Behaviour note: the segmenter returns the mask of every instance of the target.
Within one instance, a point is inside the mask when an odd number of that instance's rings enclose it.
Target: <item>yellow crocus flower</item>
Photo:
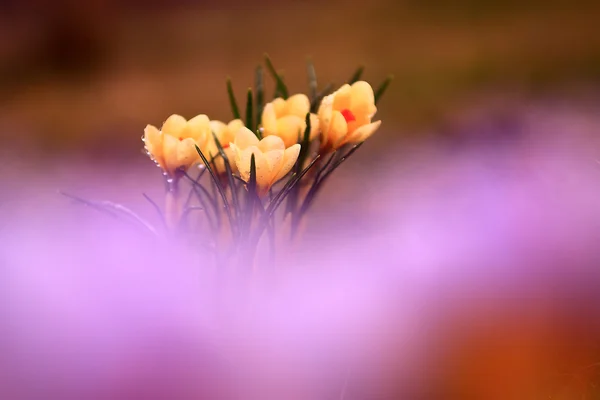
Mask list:
[[[147,125],[144,131],[144,135],[143,140],[145,144],[145,148],[152,159],[171,177],[175,177],[177,170],[188,170],[191,166],[199,161],[199,156],[196,149],[196,145],[202,150],[207,148],[211,133],[208,116],[204,115],[199,115],[193,118],[188,121],[183,117],[179,115],[171,115],[163,124],[160,132],[154,125]]]
[[[375,105],[373,89],[367,82],[359,81],[351,85],[346,84],[335,92],[323,98],[318,111],[321,133],[321,152],[333,151],[348,143],[358,143],[368,139],[379,127],[382,121],[370,122],[377,110]]]
[[[277,136],[268,136],[260,140],[248,129],[244,127],[236,133],[234,142],[229,145],[233,150],[235,154],[235,162],[241,177],[244,181],[248,182],[250,178],[251,157],[254,153],[256,171],[257,191],[259,196],[263,196],[268,192],[272,185],[284,177],[291,169],[294,165],[298,157],[300,149],[300,144],[295,144],[287,148],[286,147],[283,140]]]
[[[262,115],[262,130],[263,137],[274,136],[280,137],[287,148],[299,142],[306,129],[306,123],[305,119],[310,110],[310,102],[306,95],[302,94],[297,94],[290,97],[286,100],[282,98],[277,98],[271,102],[265,105]],[[310,140],[314,139],[318,134],[319,127],[317,115],[311,114],[311,125]]]

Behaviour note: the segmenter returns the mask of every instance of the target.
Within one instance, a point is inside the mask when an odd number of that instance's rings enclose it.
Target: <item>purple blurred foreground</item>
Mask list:
[[[117,202],[135,197],[157,181],[145,181],[132,172],[111,182],[99,167],[52,175],[40,169],[19,181],[8,182],[1,199],[0,256],[0,399],[250,399],[265,400],[454,398],[445,379],[448,372],[466,368],[453,352],[453,338],[495,321],[543,321],[544,332],[581,333],[597,351],[583,354],[590,357],[600,356],[597,348],[599,328],[600,202],[599,127],[574,114],[564,118],[547,114],[524,119],[516,132],[497,132],[467,140],[459,147],[438,143],[409,143],[369,170],[350,161],[337,180],[348,184],[323,194],[319,201],[336,204],[335,212],[315,211],[305,243],[275,272],[259,276],[251,284],[226,277],[206,265],[206,256],[173,244],[166,244],[82,206],[57,206],[69,201],[56,195],[61,179],[84,192],[93,186],[114,191]],[[497,398],[513,398],[506,383]]]

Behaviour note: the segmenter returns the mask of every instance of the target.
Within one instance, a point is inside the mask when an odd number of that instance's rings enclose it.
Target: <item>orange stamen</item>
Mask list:
[[[341,111],[341,113],[345,119],[347,123],[351,122],[352,121],[356,121],[356,118],[354,114],[349,109],[345,109]]]

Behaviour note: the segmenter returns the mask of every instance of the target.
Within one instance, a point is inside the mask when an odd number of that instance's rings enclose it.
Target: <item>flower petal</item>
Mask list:
[[[209,118],[205,115],[201,114],[189,120],[184,131],[183,138],[190,138],[194,139],[199,147],[204,151],[208,144],[213,140],[209,140],[212,136],[211,131],[210,122]]]
[[[370,119],[376,112],[376,107],[374,103],[374,95],[373,90],[369,83],[362,81],[357,81],[351,87],[351,104],[349,107],[355,115],[367,115]]]
[[[236,119],[231,121],[227,124],[227,129],[224,133],[224,137],[220,138],[222,144],[224,145],[232,141],[234,141],[236,133],[241,129],[245,127],[245,126],[244,122],[240,119]]]
[[[286,102],[283,98],[276,98],[270,103],[268,103],[273,105],[273,109],[277,117],[281,116],[285,114]]]
[[[285,147],[293,146],[291,145],[296,144],[303,133],[305,129],[305,124],[303,119],[295,115],[288,115],[283,117],[282,117],[277,120],[277,135],[282,139]]]
[[[169,135],[163,135],[163,155],[164,165],[162,165],[163,169],[168,173],[172,175],[177,168],[179,167],[178,162],[178,150],[179,140],[173,136]]]
[[[319,119],[317,115],[313,113],[310,116],[311,125],[310,140],[314,140],[318,135],[320,130],[319,129]]]
[[[276,176],[281,167],[283,163],[284,157],[284,149],[277,149],[269,151],[263,153],[264,158],[268,167],[268,172],[269,176],[268,178],[269,186],[271,186],[275,181]]]
[[[335,148],[339,147],[344,141],[346,137],[348,127],[345,119],[343,115],[338,111],[333,111],[332,116],[332,120],[329,128],[328,137],[328,143]]]
[[[259,141],[255,134],[246,127],[243,127],[235,133],[235,137],[234,142],[236,146],[243,150],[251,146],[258,146]]]
[[[177,168],[184,168],[186,171],[192,165],[198,161],[199,157],[198,153],[196,149],[196,143],[192,138],[188,138],[179,142],[177,146]]]
[[[263,136],[273,135],[277,133],[277,117],[273,103],[269,103],[265,105],[263,110],[261,123],[263,128]]]
[[[328,136],[329,128],[331,123],[333,110],[333,102],[334,98],[332,94],[331,95],[325,96],[321,102],[318,112],[319,126],[321,133],[322,138],[321,139],[322,143],[326,143],[328,140]]]
[[[359,143],[369,138],[378,129],[381,124],[381,121],[378,121],[362,126],[358,128],[347,138],[346,143]]]
[[[283,161],[273,180],[273,184],[274,183],[283,178],[292,168],[296,162],[298,158],[301,146],[299,144],[295,144],[284,151],[283,157]]]
[[[151,125],[147,125],[144,131],[144,135],[143,139],[145,146],[145,148],[150,154],[152,158],[158,161],[162,156],[162,136],[159,130],[155,126]]]
[[[336,110],[340,111],[345,109],[349,109],[351,105],[351,98],[352,94],[350,85],[346,84],[333,93],[334,99],[333,107],[335,111]]]
[[[174,114],[167,118],[167,119],[163,124],[161,130],[163,134],[173,135],[171,136],[179,137],[182,132],[186,126],[187,122],[185,118],[176,114]]]
[[[272,150],[285,150],[285,145],[283,141],[280,137],[272,135],[273,136],[266,136],[259,142],[257,146],[262,152],[266,152]]]
[[[289,115],[294,115],[305,119],[306,114],[310,111],[310,102],[307,96],[303,94],[295,94],[287,99],[286,103],[285,112]]]

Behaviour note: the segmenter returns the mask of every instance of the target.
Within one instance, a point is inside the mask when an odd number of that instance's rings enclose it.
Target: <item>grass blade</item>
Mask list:
[[[319,104],[324,97],[332,93],[333,87],[334,87],[333,83],[329,83],[323,90],[316,95],[316,96],[311,102],[310,112],[315,113],[317,112]]]
[[[227,78],[226,82],[229,100],[233,116],[233,119],[239,119],[241,118],[238,106],[236,101],[235,96],[232,85],[231,78]]]
[[[246,111],[246,127],[256,134],[256,128],[254,125],[253,118],[254,120],[253,111],[253,97],[252,88],[248,88],[247,96]]]
[[[315,100],[317,96],[318,85],[317,80],[316,71],[313,63],[311,59],[310,58],[307,62],[307,70],[309,90],[309,97],[311,101],[311,102]]]
[[[228,220],[233,230],[235,226],[231,212],[229,203],[225,194],[222,186],[218,178],[215,174],[211,167],[209,162],[204,155],[198,146],[196,145],[196,149],[201,158],[209,172],[214,183],[219,193],[224,205]]]
[[[264,79],[263,68],[260,64],[256,69],[255,74],[255,97],[256,119],[256,129],[260,126],[262,119],[262,113],[264,106]]]
[[[374,97],[376,105],[382,96],[386,91],[394,77],[393,75],[389,75],[382,83],[378,88],[375,93]]]
[[[354,83],[360,80],[364,71],[364,66],[360,65],[351,77],[348,82],[348,84],[352,85]]]
[[[165,217],[159,205],[150,198],[146,193],[142,193],[142,194],[146,200],[150,203],[158,214],[162,223],[163,227],[167,228]]]
[[[216,136],[213,131],[213,137],[218,150],[220,155],[223,159],[226,172],[228,178],[228,182],[232,195],[232,200],[234,209],[236,216],[236,223],[239,223],[240,214],[239,201],[237,195],[237,190],[233,176],[230,162],[220,142]]]
[[[277,73],[276,69],[275,69],[269,56],[266,53],[264,57],[265,59],[265,63],[267,68],[275,80],[276,82],[276,93],[279,93],[282,98],[287,99],[289,95],[287,87],[284,82],[281,75]]]

